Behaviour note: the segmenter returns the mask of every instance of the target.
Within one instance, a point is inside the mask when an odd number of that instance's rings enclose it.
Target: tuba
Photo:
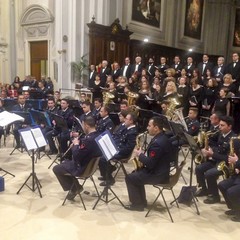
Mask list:
[[[136,157],[131,157],[131,161],[133,161],[134,169],[136,171],[137,171],[143,167],[143,163],[139,161],[138,157],[134,156]],[[146,131],[142,133],[138,135],[137,134],[136,141],[136,145],[135,149],[137,149],[141,148],[141,144],[140,141],[143,136],[144,138],[147,137],[148,131]]]
[[[139,97],[139,94],[134,92],[129,91],[127,94],[128,100],[127,98],[128,103],[128,107],[129,106],[135,105],[136,101]]]
[[[235,171],[235,167],[233,163],[229,163],[228,165],[225,161],[222,161],[218,164],[217,169],[218,171],[222,171],[224,176],[224,178],[228,178],[233,175],[234,175]],[[240,139],[240,136],[236,136],[238,137],[231,137],[230,141],[229,145],[230,143],[230,151],[229,155],[232,156],[234,156],[235,151],[234,148],[234,140],[236,139]]]
[[[111,103],[112,99],[116,98],[115,97],[114,94],[111,93],[107,91],[103,91],[102,93],[103,97],[103,105],[107,105],[107,104]]]

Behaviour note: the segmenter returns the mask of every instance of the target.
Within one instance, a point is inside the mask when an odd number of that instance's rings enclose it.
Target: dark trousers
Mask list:
[[[79,185],[78,181],[73,175],[73,174],[75,171],[74,161],[65,161],[67,162],[62,162],[61,164],[54,166],[53,171],[57,178],[64,191],[66,191],[70,190],[73,183],[75,183],[75,187]],[[71,189],[74,191],[77,189]]]
[[[238,178],[240,177],[235,175],[231,177],[222,181],[218,184],[218,187],[222,194],[224,198],[228,208],[231,209],[236,210],[240,210],[240,182]]]
[[[217,184],[217,180],[220,175],[222,175],[222,172],[217,170],[215,161],[207,161],[197,166],[195,172],[196,170],[197,183],[198,181],[199,186],[203,188],[204,189],[208,189],[208,194],[215,196],[219,196]],[[207,186],[206,184],[207,182]]]
[[[102,156],[100,159],[99,164],[100,175],[106,179],[106,180],[110,180],[114,177],[112,177],[112,172],[116,169],[112,169],[115,167],[109,162],[111,161],[107,161],[105,158],[105,157]]]
[[[127,175],[125,179],[127,187],[129,197],[129,201],[134,205],[144,207],[147,203],[145,188],[145,184],[153,184],[166,183],[165,179],[162,178],[161,175],[156,175],[147,173],[144,168],[143,170],[136,171],[132,173]]]
[[[54,139],[53,138],[59,134],[59,132],[55,130],[51,130],[45,133],[45,137],[49,145],[49,147],[52,152],[56,152],[58,151],[54,142]]]

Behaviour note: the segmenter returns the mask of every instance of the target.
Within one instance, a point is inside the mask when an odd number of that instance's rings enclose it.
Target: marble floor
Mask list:
[[[26,152],[21,153],[16,151],[11,155],[13,141],[10,135],[7,139],[7,146],[0,147],[0,167],[14,174],[15,178],[9,175],[4,176],[5,186],[5,191],[0,193],[0,239],[3,240],[21,239],[26,240],[56,240],[102,239],[107,240],[130,239],[128,240],[150,239],[200,239],[205,238],[214,240],[235,239],[239,238],[238,228],[240,223],[232,222],[224,213],[226,206],[222,199],[220,204],[209,205],[203,204],[203,198],[199,198],[197,204],[201,215],[196,215],[196,209],[193,204],[189,207],[181,203],[179,210],[174,203],[170,208],[175,223],[171,222],[161,199],[157,205],[157,209],[151,212],[147,219],[145,216],[146,212],[130,212],[124,209],[116,199],[107,204],[101,201],[93,211],[92,208],[97,199],[94,193],[94,189],[91,181],[86,182],[82,196],[88,210],[85,211],[78,198],[73,202],[67,201],[63,207],[62,202],[66,193],[62,190],[53,173],[48,167],[52,161],[45,156],[36,162],[35,167],[36,174],[42,186],[41,190],[42,196],[41,199],[37,191],[33,192],[28,188],[24,186],[20,193],[16,194],[24,182],[30,174],[32,170],[32,164],[31,159]],[[124,204],[128,202],[128,198],[123,173],[120,171],[113,189]],[[152,186],[147,186],[146,190],[149,204],[154,200],[157,192]],[[188,169],[190,162],[189,158],[183,170],[183,174],[188,182],[190,174]],[[184,183],[182,177],[174,190],[177,196],[178,195]],[[168,203],[172,202],[172,197],[170,193],[164,192]],[[129,163],[125,165],[129,173],[132,169],[133,165]],[[99,185],[97,178],[99,174],[97,170],[95,177],[97,185]],[[192,180],[195,182],[195,175]],[[4,172],[0,171],[1,176]],[[100,192],[103,189],[99,187]]]

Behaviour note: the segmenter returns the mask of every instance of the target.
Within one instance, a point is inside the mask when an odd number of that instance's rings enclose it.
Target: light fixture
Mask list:
[[[142,41],[147,42],[150,40],[147,38],[146,38]]]
[[[60,54],[66,53],[66,49],[63,49],[61,50],[56,51]]]
[[[192,52],[194,50],[191,48],[187,51]]]

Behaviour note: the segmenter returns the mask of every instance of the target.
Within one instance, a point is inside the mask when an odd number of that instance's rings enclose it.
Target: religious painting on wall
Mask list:
[[[132,5],[132,20],[149,25],[155,27],[159,28],[160,26],[160,18],[161,4],[161,0],[133,0]]]
[[[240,9],[236,9],[235,24],[234,31],[233,42],[233,46],[240,47]]]
[[[203,14],[203,10],[204,0],[186,0],[186,6],[185,21],[184,34],[185,36],[200,40],[201,38],[202,20]]]

